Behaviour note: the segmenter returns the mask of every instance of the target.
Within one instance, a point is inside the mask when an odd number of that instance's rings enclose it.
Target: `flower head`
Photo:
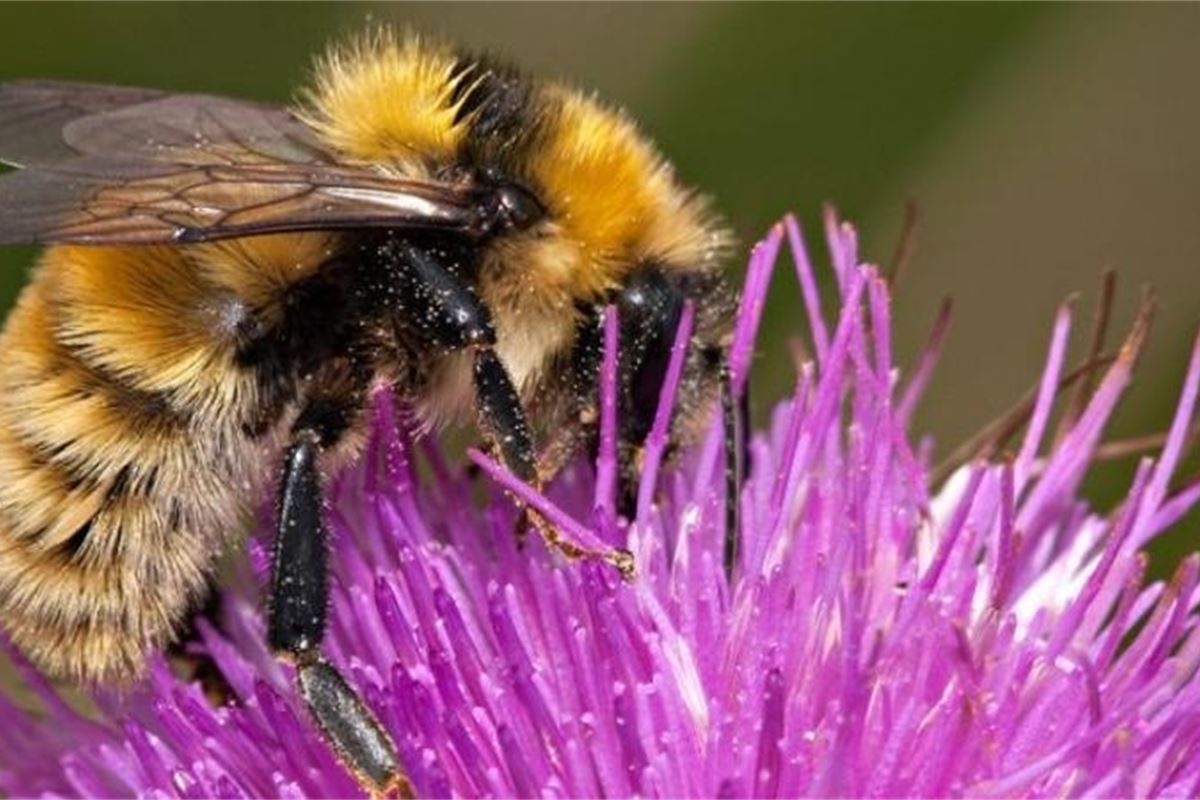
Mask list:
[[[330,506],[336,576],[327,651],[392,733],[418,793],[433,796],[1194,795],[1200,792],[1200,560],[1185,558],[1171,582],[1144,585],[1141,549],[1200,499],[1200,483],[1169,491],[1193,412],[1200,378],[1200,350],[1193,356],[1163,453],[1141,463],[1125,498],[1110,514],[1090,509],[1078,490],[1130,373],[1144,328],[1136,327],[1084,408],[1058,440],[1046,443],[1071,322],[1070,309],[1060,311],[1024,437],[1010,459],[974,462],[931,487],[927,452],[910,444],[908,419],[928,379],[931,356],[903,381],[892,361],[888,287],[873,268],[858,263],[854,229],[828,216],[826,229],[840,309],[827,326],[808,254],[794,219],[775,228],[752,254],[730,359],[734,387],[744,384],[767,286],[785,241],[797,269],[814,357],[801,368],[794,394],[750,440],[752,468],[741,496],[739,558],[730,581],[723,570],[725,523],[720,421],[674,471],[659,469],[679,370],[669,370],[658,421],[647,443],[636,519],[626,525],[612,512],[613,448],[602,444],[597,464],[577,463],[543,495],[534,494],[484,455],[472,454],[493,482],[483,504],[469,471],[448,467],[432,441],[414,441],[380,396],[373,439],[361,462],[335,481]],[[231,685],[236,701],[219,707],[157,660],[145,685],[124,696],[97,694],[95,715],[76,712],[34,673],[26,676],[44,708],[33,715],[0,698],[0,790],[10,795],[345,796],[358,791],[307,720],[284,667],[266,651],[257,599],[267,564],[263,539],[254,539],[246,573],[225,594],[221,630],[201,621],[199,645]],[[516,512],[509,493],[537,506],[569,539],[629,547],[639,571],[627,584],[605,563],[563,561],[532,541],[522,550],[512,535]],[[687,344],[690,315],[684,314],[675,360]]]

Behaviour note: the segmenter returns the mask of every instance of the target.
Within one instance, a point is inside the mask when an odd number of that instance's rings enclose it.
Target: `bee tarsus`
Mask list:
[[[348,769],[377,797],[413,797],[415,793],[399,762],[394,743],[375,717],[336,669],[321,657],[312,656],[297,665],[297,678],[302,698],[320,728]]]
[[[744,386],[741,398],[735,397],[735,389],[727,359],[723,358],[721,369],[721,401],[724,442],[726,495],[725,500],[725,532],[723,561],[726,576],[731,582],[740,556],[740,499],[748,458],[745,430],[748,422],[748,390]]]

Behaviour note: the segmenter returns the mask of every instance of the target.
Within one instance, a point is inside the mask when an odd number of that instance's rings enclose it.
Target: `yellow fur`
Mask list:
[[[311,231],[298,233],[271,235],[219,241],[186,248],[188,260],[210,284],[223,290],[264,315],[268,322],[277,322],[282,310],[273,305],[283,291],[311,275],[335,253],[337,238],[330,232]]]
[[[452,101],[454,57],[447,48],[422,42],[413,36],[398,40],[386,30],[354,41],[349,46],[331,51],[319,65],[315,87],[305,94],[305,105],[299,113],[332,147],[353,159],[401,168],[406,173],[420,171],[431,161],[451,161],[464,136],[464,125],[454,123],[457,110]]]
[[[595,303],[622,284],[631,270],[650,261],[668,269],[713,269],[727,242],[721,227],[715,224],[706,202],[678,185],[672,169],[627,115],[563,84],[533,82],[530,106],[539,126],[535,145],[517,171],[550,212],[534,229],[495,240],[481,254],[479,290],[496,323],[499,354],[525,399],[535,398],[548,363],[571,345],[578,303]],[[474,116],[455,122],[459,109],[451,100],[457,82],[481,79],[470,71],[454,78],[454,57],[449,48],[410,36],[398,38],[385,30],[332,51],[319,65],[315,87],[307,93],[303,116],[330,146],[353,158],[377,163],[405,174],[424,175],[456,164]],[[422,410],[432,423],[473,417],[469,359],[451,357],[435,369]]]
[[[579,262],[592,267],[573,277],[583,282],[583,291],[593,293],[612,287],[631,266],[624,260],[674,187],[658,176],[666,168],[657,154],[637,133],[634,124],[623,115],[603,107],[593,99],[558,87],[547,90],[556,109],[551,129],[544,138],[530,166],[536,184],[562,228],[562,235],[580,249]]]

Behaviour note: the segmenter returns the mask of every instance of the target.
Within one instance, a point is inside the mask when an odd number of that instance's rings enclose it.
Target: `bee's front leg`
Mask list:
[[[746,433],[749,413],[748,386],[744,386],[740,398],[735,396],[735,390],[727,358],[723,358],[721,369],[721,399],[725,464],[725,532],[723,562],[727,580],[732,582],[740,555],[740,498],[749,461],[749,453]]]
[[[427,342],[448,352],[467,350],[472,351],[475,398],[481,428],[506,467],[519,479],[537,488],[542,485],[532,431],[519,395],[510,375],[496,352],[496,334],[489,310],[469,283],[443,265],[432,251],[407,242],[397,245],[396,280],[404,300],[397,312],[405,326],[418,332]],[[627,577],[632,576],[632,557],[624,550],[585,550],[564,540],[552,524],[532,509],[522,509],[522,514],[530,520],[549,545],[570,558],[598,558],[612,563]]]
[[[400,764],[395,743],[338,670],[320,654],[328,602],[327,533],[322,513],[323,489],[317,467],[320,437],[312,428],[301,428],[295,434],[285,460],[270,593],[268,644],[278,656],[293,661],[302,698],[326,738],[344,764],[372,794],[412,796],[412,788]]]

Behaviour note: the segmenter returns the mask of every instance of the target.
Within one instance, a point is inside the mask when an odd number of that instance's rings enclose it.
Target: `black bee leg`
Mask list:
[[[300,693],[313,718],[343,763],[372,794],[412,796],[412,788],[400,765],[394,742],[340,673],[320,655],[328,602],[327,533],[322,513],[323,493],[316,462],[319,450],[319,435],[309,428],[297,431],[285,459],[269,601],[268,642],[274,653],[295,663]]]
[[[515,475],[525,482],[540,488],[541,483],[533,441],[518,395],[505,369],[492,349],[485,348],[476,351],[474,365],[474,378],[481,426],[498,451],[501,459]],[[519,549],[524,549],[529,525],[540,528],[544,521],[537,519],[528,507],[522,506],[514,530]]]
[[[506,466],[521,480],[539,488],[542,484],[530,429],[516,390],[505,368],[491,348],[477,348],[475,354],[474,376],[478,407],[482,426],[489,436]],[[627,578],[632,577],[634,567],[632,556],[628,551],[621,549],[598,551],[584,549],[562,539],[556,528],[533,509],[522,509],[522,517],[533,524],[547,544],[569,558],[600,558],[612,564]]]
[[[394,279],[405,301],[396,311],[403,325],[429,344],[447,353],[470,350],[474,353],[474,381],[481,420],[486,434],[491,437],[507,467],[525,482],[536,483],[537,467],[532,435],[516,390],[494,350],[496,335],[489,311],[469,284],[445,267],[430,250],[408,242],[397,242]]]
[[[531,430],[518,394],[509,374],[495,352],[496,335],[489,310],[466,281],[443,264],[436,251],[406,241],[394,242],[396,258],[394,280],[404,298],[403,307],[396,309],[402,324],[431,344],[448,352],[471,350],[474,357],[474,382],[481,427],[507,468],[522,481],[539,488],[542,482]],[[610,561],[627,576],[632,571],[632,560],[627,552],[619,550],[604,552],[584,550],[564,541],[552,524],[531,509],[523,509],[522,515],[529,520],[551,546],[570,557],[595,557]]]
[[[536,454],[533,443],[532,434],[517,392],[506,370],[491,347],[476,349],[474,361],[474,381],[480,418],[486,432],[494,443],[507,468],[523,481],[535,485],[539,483]]]
[[[740,535],[740,499],[747,452],[745,442],[745,427],[748,405],[735,399],[729,366],[726,362],[721,369],[721,397],[724,439],[726,497],[725,502],[725,523],[724,566],[727,579],[732,579],[739,555]],[[743,393],[742,401],[748,396]]]

